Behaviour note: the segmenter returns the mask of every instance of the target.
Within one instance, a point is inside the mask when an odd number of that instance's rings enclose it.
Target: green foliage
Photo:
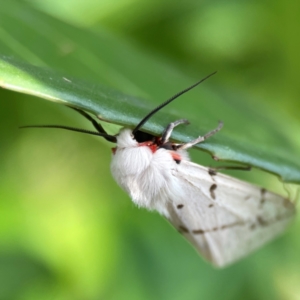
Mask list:
[[[296,70],[299,60],[292,34],[296,19],[288,3],[221,1],[206,2],[196,1],[180,2],[168,1],[94,1],[2,0],[0,7],[0,85],[6,89],[0,90],[1,149],[0,186],[0,299],[217,299],[221,297],[227,299],[289,299],[290,295],[299,293],[299,246],[296,224],[290,234],[241,262],[222,271],[216,270],[204,263],[187,243],[159,216],[134,208],[125,194],[119,189],[109,176],[110,150],[104,140],[53,130],[16,131],[19,125],[34,124],[68,124],[79,127],[90,126],[72,111],[28,95],[82,108],[94,114],[101,120],[120,125],[134,126],[147,112],[169,97],[215,70],[218,74],[165,108],[144,125],[143,130],[159,134],[167,123],[179,118],[189,118],[191,125],[177,128],[172,137],[179,141],[187,141],[216,127],[219,118],[226,124],[221,132],[198,147],[224,160],[251,165],[277,175],[285,182],[300,182],[299,146],[299,107]],[[232,173],[271,189],[284,192],[276,177],[254,170],[247,174]],[[211,165],[210,155],[192,152],[193,160]],[[102,122],[111,134],[117,132],[118,127]],[[286,22],[286,32],[277,24],[279,19]],[[12,93],[6,88],[23,94]]]

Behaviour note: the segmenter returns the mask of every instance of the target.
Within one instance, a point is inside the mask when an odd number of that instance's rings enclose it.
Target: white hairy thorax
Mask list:
[[[190,160],[186,150],[178,151],[179,153],[162,148],[158,149],[156,145],[151,141],[139,143],[135,140],[130,129],[125,128],[119,132],[117,139],[117,146],[114,152],[111,164],[111,171],[113,176],[117,182],[130,196],[136,205],[152,210],[155,209],[167,216],[169,216],[165,208],[169,198],[175,193],[176,197],[181,197],[182,191],[177,179],[172,175],[172,171],[179,165],[174,161],[174,156],[178,159]]]

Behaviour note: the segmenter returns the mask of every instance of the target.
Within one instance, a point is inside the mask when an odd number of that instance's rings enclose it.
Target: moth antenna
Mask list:
[[[93,119],[89,114],[82,110],[74,107],[68,106],[66,106],[74,110],[79,113],[92,123],[92,124],[97,131],[97,132],[92,131],[83,129],[60,125],[35,125],[21,126],[19,127],[20,129],[25,128],[55,128],[84,133],[103,137],[108,141],[115,143],[116,143],[117,140],[115,136],[109,135],[100,124]]]
[[[103,133],[82,129],[67,126],[57,125],[25,125],[27,126],[22,126],[18,127],[21,129],[28,128],[54,128],[63,129],[71,131],[79,132],[87,134],[95,135],[103,137],[108,141],[116,143],[116,141],[117,141],[115,136],[113,136]]]
[[[134,135],[139,129],[141,127],[145,124],[148,119],[161,109],[171,102],[177,98],[195,87],[213,75],[217,73],[217,71],[215,71],[207,76],[196,83],[185,89],[179,92],[164,102],[154,109],[140,121],[140,123],[133,129],[132,134]]]

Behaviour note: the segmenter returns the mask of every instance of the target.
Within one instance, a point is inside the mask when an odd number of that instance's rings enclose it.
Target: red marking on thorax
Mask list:
[[[173,159],[173,160],[177,161],[181,161],[181,159],[182,159],[180,155],[176,152],[170,151],[172,152],[170,152]]]
[[[157,145],[152,142],[153,141],[147,141],[145,142],[137,144],[139,145],[137,146],[142,147],[144,146],[149,147],[153,154],[154,153],[155,153],[157,149]]]
[[[116,153],[117,149],[117,147],[113,147],[115,148],[111,148],[113,155]]]

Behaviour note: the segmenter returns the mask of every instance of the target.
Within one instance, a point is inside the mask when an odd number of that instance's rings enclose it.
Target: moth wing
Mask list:
[[[239,259],[266,243],[284,230],[295,214],[295,208],[292,202],[278,195],[256,186],[222,174],[210,175],[209,169],[187,161],[181,161],[177,168],[172,171],[174,178],[184,191],[183,195],[174,195],[167,205],[168,219],[197,249],[206,259],[218,267],[222,267]]]

